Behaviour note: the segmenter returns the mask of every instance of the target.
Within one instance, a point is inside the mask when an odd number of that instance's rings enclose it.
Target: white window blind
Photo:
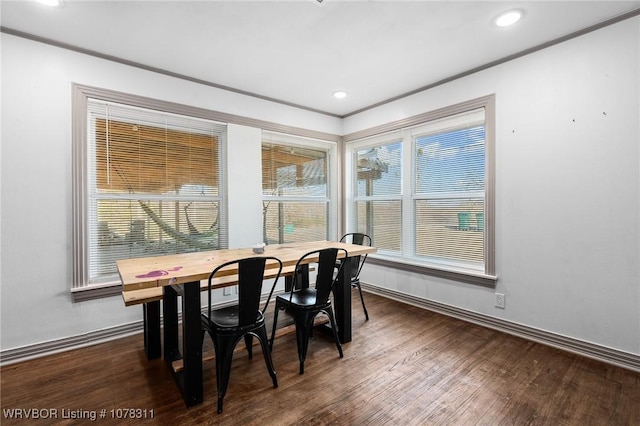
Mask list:
[[[88,285],[112,282],[117,279],[116,259],[142,257],[202,250],[209,250],[226,247],[226,232],[221,232],[221,209],[223,198],[222,154],[226,136],[226,126],[212,121],[135,107],[90,98],[87,103],[88,181],[87,260]]]
[[[358,231],[368,234],[378,249],[397,253],[401,252],[402,218],[402,140],[392,140],[392,141],[364,147],[355,151],[356,193],[357,227]]]
[[[328,239],[332,222],[330,164],[330,149],[320,143],[313,144],[291,137],[280,137],[265,133],[263,137],[262,150],[263,201],[263,240],[268,244],[320,240]]]
[[[485,188],[485,138],[484,109],[479,109],[445,119],[412,131],[414,148],[413,157],[414,168],[415,255],[436,262],[460,263],[467,267],[482,267],[484,262],[484,242],[485,220],[484,208]]]

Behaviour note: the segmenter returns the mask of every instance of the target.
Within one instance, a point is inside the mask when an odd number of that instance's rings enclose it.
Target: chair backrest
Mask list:
[[[343,252],[346,258],[349,252],[342,248],[327,248],[309,252],[300,257],[296,265],[296,271],[294,275],[294,280],[292,289],[292,293],[300,288],[299,282],[301,277],[300,268],[304,265],[312,262],[308,261],[312,258],[318,257],[316,272],[316,279],[315,283],[316,295],[316,303],[325,303],[328,299],[338,278],[339,274],[335,274],[335,267],[339,252]]]
[[[366,234],[362,233],[347,233],[339,240],[342,242],[360,245],[372,246],[372,240],[370,236]],[[354,256],[350,258],[351,264],[351,271],[352,279],[358,279],[361,270],[367,258],[367,254],[359,256]]]
[[[264,278],[264,273],[267,261],[275,262],[277,267],[279,268],[268,296],[262,311],[264,313],[268,305],[282,270],[283,264],[278,258],[270,256],[258,256],[230,261],[216,267],[211,273],[208,280],[208,312],[209,318],[211,318],[212,304],[212,280],[219,271],[232,265],[237,263],[238,273],[238,314],[239,312],[238,325],[239,327],[255,323],[258,314]]]

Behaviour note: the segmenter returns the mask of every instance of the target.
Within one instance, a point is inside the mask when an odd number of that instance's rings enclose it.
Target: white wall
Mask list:
[[[227,163],[234,166],[228,168],[228,188],[229,200],[228,211],[234,213],[229,216],[229,229],[234,231],[229,234],[229,247],[248,247],[263,240],[262,217],[262,159],[261,155],[262,133],[260,129],[230,124],[228,128],[228,139],[235,142],[228,144]]]
[[[82,334],[141,320],[141,307],[126,308],[119,297],[76,303],[71,302],[70,293],[72,275],[71,86],[75,83],[129,93],[292,126],[336,134],[342,130],[339,119],[199,85],[8,35],[2,34],[2,73],[1,244],[0,321],[1,333],[0,348],[5,350]],[[248,164],[248,166],[229,169],[230,247],[247,246],[262,239],[261,217],[260,130],[231,125],[228,132],[229,158],[236,164]]]
[[[156,74],[11,36],[2,33],[1,225],[0,348],[5,350],[77,335],[140,320],[140,308],[125,308],[119,297],[72,304],[69,294],[71,283],[71,86],[74,82],[335,134],[345,134],[495,92],[497,102],[496,267],[499,278],[497,290],[506,294],[506,310],[493,308],[493,290],[369,265],[363,272],[363,281],[443,303],[640,355],[640,83],[640,18],[635,18],[567,42],[341,121],[337,119]],[[258,205],[251,197],[259,193],[259,179],[254,170],[233,169],[229,197],[231,241],[239,246],[261,240]],[[250,164],[257,164],[258,130],[232,125],[229,130],[230,159],[245,155]],[[243,176],[255,184],[237,186]]]
[[[489,94],[496,93],[496,268],[499,279],[496,290],[442,280],[407,272],[393,272],[372,264],[366,267],[362,277],[365,282],[547,331],[635,354],[640,353],[640,17],[632,19],[473,75],[346,119],[344,125],[345,134]],[[493,291],[506,294],[506,310],[494,308]]]

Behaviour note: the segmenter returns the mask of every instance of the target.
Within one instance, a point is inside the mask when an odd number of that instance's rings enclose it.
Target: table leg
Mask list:
[[[203,402],[203,377],[202,354],[201,319],[200,294],[200,282],[191,282],[184,285],[184,291],[182,307],[183,319],[182,323],[183,337],[183,359],[184,363],[183,380],[183,397],[187,406],[192,406]]]
[[[148,360],[149,360],[161,357],[161,347],[160,302],[155,300],[154,302],[144,303],[143,308],[144,343],[145,352]]]
[[[351,303],[351,284],[350,282],[352,263],[348,257],[343,263],[338,280],[334,289],[334,304],[336,321],[338,328],[338,336],[341,343],[351,342],[352,338],[352,326]]]
[[[297,278],[295,278],[295,274],[285,276],[285,292],[289,292],[292,290],[294,279],[298,280],[299,286],[298,288],[309,288],[309,264],[304,264],[299,266],[299,274]]]
[[[163,288],[164,294],[162,302],[163,302],[163,321],[164,351],[164,357],[165,361],[172,371],[172,362],[181,358],[178,342],[178,325],[177,292],[170,286],[164,286]]]
[[[203,396],[202,345],[200,327],[200,283],[196,281],[184,284],[178,291],[173,286],[165,286],[163,302],[164,318],[164,355],[165,361],[181,393],[187,407],[202,403]],[[178,295],[182,296],[182,355],[179,347],[177,300]],[[176,372],[173,367],[173,362],[179,359],[183,360],[183,371]]]

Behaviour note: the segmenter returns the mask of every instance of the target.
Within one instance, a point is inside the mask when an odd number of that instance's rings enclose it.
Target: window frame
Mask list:
[[[497,280],[495,273],[495,94],[482,97],[360,131],[344,136],[345,150],[345,204],[347,229],[356,229],[356,203],[357,199],[354,158],[357,151],[365,146],[374,146],[400,139],[406,140],[403,146],[402,183],[402,217],[401,221],[402,243],[402,251],[407,255],[387,253],[379,249],[377,253],[370,255],[370,263],[383,266],[488,287],[494,287]],[[413,155],[415,148],[415,137],[411,132],[436,121],[474,110],[479,108],[484,108],[485,120],[485,169],[484,212],[485,216],[484,243],[484,270],[471,269],[444,262],[438,264],[422,262],[414,257],[415,233],[415,203],[421,196],[415,193],[415,165]]]
[[[127,105],[134,107],[157,111],[163,113],[175,114],[213,121],[220,122],[213,112],[198,108],[109,90],[73,84],[72,100],[72,204],[73,278],[71,291],[72,301],[80,301],[112,296],[122,293],[120,280],[89,284],[90,212],[89,200],[91,195],[89,178],[92,159],[88,158],[91,151],[88,138],[87,108],[91,99]],[[224,245],[228,240],[228,231],[226,186],[225,182],[227,173],[226,148],[224,141],[220,148],[220,170],[222,181],[220,186],[219,215],[219,226],[220,238]]]

